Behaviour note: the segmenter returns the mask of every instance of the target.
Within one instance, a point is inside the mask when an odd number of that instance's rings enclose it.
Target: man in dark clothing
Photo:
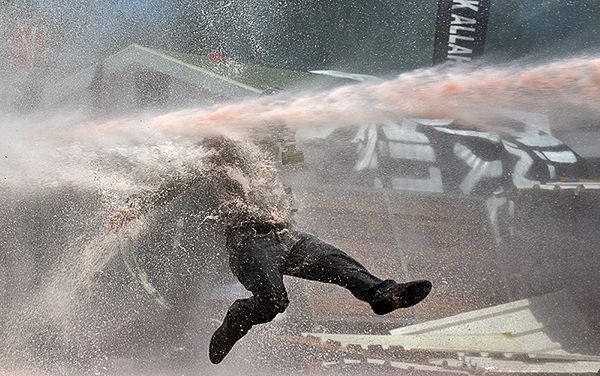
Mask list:
[[[342,251],[310,234],[262,223],[256,223],[229,233],[227,247],[230,254],[230,266],[234,274],[248,291],[253,293],[252,298],[236,300],[229,309],[223,323],[214,334],[211,340],[209,352],[210,360],[217,365],[224,358],[236,342],[244,336],[253,325],[270,322],[279,313],[283,313],[289,304],[283,280],[283,275],[339,285],[349,290],[357,299],[369,303],[376,314],[381,315],[416,304],[425,298],[431,290],[431,283],[427,281],[416,281],[403,284],[399,284],[392,280],[382,280],[369,273],[362,265]]]
[[[254,295],[250,298],[236,300],[229,309],[222,324],[212,336],[209,349],[209,359],[215,364],[220,363],[236,343],[255,325],[270,322],[279,313],[284,312],[289,303],[283,280],[283,275],[339,285],[347,289],[358,299],[368,303],[376,314],[382,315],[398,309],[413,306],[425,298],[431,290],[431,282],[423,280],[400,284],[392,280],[382,280],[372,275],[359,263],[342,251],[308,234],[294,230],[291,224],[291,205],[283,187],[278,179],[275,167],[266,154],[249,143],[222,138],[212,138],[205,141],[202,146],[208,151],[201,167],[161,187],[155,192],[131,202],[129,206],[119,211],[109,222],[109,227],[115,229],[155,207],[165,203],[194,186],[202,188],[196,190],[214,206],[214,215],[223,225],[231,270],[248,291]]]

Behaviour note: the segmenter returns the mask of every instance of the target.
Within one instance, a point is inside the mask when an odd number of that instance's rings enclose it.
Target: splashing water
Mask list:
[[[502,113],[499,107],[550,114],[555,110],[587,111],[600,116],[600,57],[568,59],[541,65],[463,68],[451,68],[445,67],[422,70],[404,74],[393,80],[382,82],[341,87],[327,92],[309,93],[293,97],[282,95],[214,107],[209,109],[180,111],[148,119],[147,125],[177,135],[195,135],[216,132],[232,131],[242,132],[266,126],[275,122],[294,128],[327,125],[343,126],[382,122],[404,117],[451,118],[471,127],[491,131],[502,131]],[[99,131],[115,131],[126,125],[118,122],[111,122],[98,127]]]
[[[502,109],[521,110],[551,115],[557,112],[574,113],[585,111],[593,115],[600,115],[600,57],[580,57],[536,65],[532,64],[497,66],[445,66],[405,73],[392,80],[344,86],[332,90],[305,92],[294,95],[284,94],[199,109],[189,109],[156,116],[140,116],[135,119],[123,118],[100,123],[88,122],[79,125],[71,121],[69,127],[62,126],[43,136],[63,140],[106,142],[126,139],[128,143],[145,144],[152,143],[158,138],[181,136],[194,139],[211,135],[248,135],[267,130],[275,124],[283,124],[292,128],[328,126],[352,126],[390,121],[408,117],[435,118],[451,118],[468,127],[501,133],[510,130],[503,127],[506,120]]]
[[[18,295],[23,301],[13,309],[8,329],[10,343],[16,347],[36,336],[32,325],[56,324],[86,345],[104,330],[123,326],[128,317],[145,309],[143,301],[137,301],[126,311],[122,305],[132,294],[123,293],[120,301],[112,292],[95,285],[94,279],[110,265],[124,239],[115,239],[115,235],[104,235],[105,218],[130,194],[157,187],[163,179],[184,174],[188,166],[202,160],[205,154],[195,143],[204,136],[217,135],[240,136],[267,132],[275,122],[293,128],[328,126],[350,126],[394,120],[405,117],[451,118],[473,128],[498,132],[511,131],[504,126],[501,108],[519,109],[549,114],[558,110],[576,111],[583,110],[600,116],[600,57],[582,57],[539,65],[488,67],[442,67],[406,73],[392,80],[353,85],[322,92],[307,92],[297,95],[283,94],[203,109],[193,109],[137,119],[118,119],[106,122],[83,121],[81,117],[56,115],[49,119],[4,119],[5,127],[1,141],[0,190],[6,190],[2,227],[7,229],[0,239],[0,244],[18,259],[18,251],[29,252],[31,232],[37,230],[27,221],[20,222],[19,202],[41,201],[40,215],[48,221],[57,221],[56,216],[46,209],[54,199],[53,194],[67,188],[97,195],[97,202],[72,209],[87,212],[71,221],[68,210],[58,211],[73,223],[63,228],[66,240],[56,243],[52,234],[40,235],[43,247],[52,244],[62,256],[54,261],[63,264],[51,270],[40,291],[25,290]],[[114,299],[108,314],[96,314],[94,326],[85,322],[93,312],[106,309],[107,299]],[[102,303],[90,303],[90,290],[102,290]],[[8,356],[17,350],[0,348],[0,358]]]

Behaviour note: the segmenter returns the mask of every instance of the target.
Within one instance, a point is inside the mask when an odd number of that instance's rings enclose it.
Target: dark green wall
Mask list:
[[[27,6],[18,5],[23,3],[6,0],[0,3],[0,10],[20,8],[24,17],[31,17],[30,8],[36,8],[49,29],[49,38],[55,58],[48,56],[53,65],[62,61],[93,60],[133,43],[174,51],[202,54],[214,51],[242,61],[294,69],[340,69],[361,73],[385,75],[430,65],[437,7],[437,0],[173,0],[167,3],[156,0],[111,0],[93,3],[82,0],[57,0],[38,2],[27,0]],[[600,0],[491,0],[490,22],[485,58],[494,62],[529,56],[556,57],[597,50],[600,43]]]

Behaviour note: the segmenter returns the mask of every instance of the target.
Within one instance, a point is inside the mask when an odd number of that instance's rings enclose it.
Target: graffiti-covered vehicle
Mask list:
[[[537,192],[542,187],[566,181],[584,181],[587,176],[586,162],[567,146],[546,132],[540,131],[544,124],[528,124],[531,118],[544,120],[534,114],[512,113],[513,119],[525,130],[512,136],[500,136],[463,127],[449,120],[405,119],[395,123],[362,126],[358,129],[331,129],[328,135],[299,134],[299,147],[305,154],[305,167],[296,167],[286,174],[300,199],[299,222],[325,238],[344,245],[357,252],[356,257],[383,274],[403,273],[407,280],[429,272],[439,279],[433,298],[415,309],[416,318],[397,317],[401,320],[422,320],[508,301],[526,295],[530,290],[510,266],[517,262],[515,249],[534,246],[515,238],[515,224],[526,204],[523,200],[523,192]],[[332,305],[334,297],[324,294],[315,296],[316,317],[323,320],[339,319],[338,314],[368,317],[368,309],[357,304],[349,308],[350,301]],[[551,218],[539,218],[539,225],[527,230],[545,232],[543,223]]]

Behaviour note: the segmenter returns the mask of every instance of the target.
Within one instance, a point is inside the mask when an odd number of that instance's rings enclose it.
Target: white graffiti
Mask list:
[[[506,221],[510,224],[508,229],[509,231],[509,236],[512,237],[513,229],[512,225],[514,216],[514,202],[506,197],[506,192],[501,188],[500,188],[486,200],[486,206],[492,230],[493,231],[496,244],[500,244],[503,240],[501,232],[501,226],[499,222],[500,216],[500,210],[503,206],[507,206]]]
[[[539,181],[526,178],[527,173],[533,165],[533,158],[525,151],[520,149],[514,144],[507,141],[503,141],[503,145],[508,152],[518,158],[518,159],[512,171],[512,180],[514,185],[518,188],[528,188],[540,183]]]
[[[514,140],[508,141],[495,134],[454,128],[450,126],[451,121],[446,120],[433,123],[426,119],[405,119],[400,123],[372,124],[361,127],[355,135],[353,142],[357,144],[358,158],[354,167],[357,171],[383,169],[373,181],[374,187],[413,191],[442,193],[454,190],[453,186],[444,186],[443,177],[450,172],[444,168],[454,169],[458,161],[464,162],[470,168],[458,185],[458,190],[464,194],[476,194],[486,196],[485,203],[491,229],[497,245],[503,244],[507,237],[513,236],[514,203],[510,198],[511,187],[522,188],[530,188],[542,182],[547,177],[530,178],[529,175],[534,167],[544,163],[547,168],[550,179],[555,179],[559,168],[554,164],[572,165],[578,162],[577,156],[563,144],[552,136],[538,130],[528,129],[516,136]],[[507,152],[498,155],[497,159],[491,161],[490,155],[478,155],[466,145],[468,140],[474,137],[489,143],[493,151],[494,145]],[[423,124],[437,132],[449,135],[449,138],[439,138],[417,128]],[[389,164],[390,161],[400,161],[399,166],[403,166],[403,161],[418,162],[407,171]],[[443,151],[449,146],[455,158],[448,160]],[[478,187],[485,179],[490,179],[485,186]],[[510,176],[510,180],[502,179],[503,175]],[[460,142],[461,138],[465,138],[464,144]],[[421,178],[415,178],[415,174]]]
[[[485,161],[478,157],[468,148],[460,143],[456,143],[454,147],[454,154],[465,162],[471,169],[459,186],[462,192],[466,194],[470,193],[477,184],[479,182],[484,178],[488,177],[490,178],[502,176],[502,161],[498,160],[492,161]]]
[[[354,167],[355,170],[360,171],[367,169],[375,169],[379,167],[376,149],[377,143],[377,126],[373,124],[362,125],[359,129],[352,142],[357,144],[358,159]]]
[[[561,151],[543,151],[544,156],[549,160],[553,162],[562,163],[573,163],[577,162],[577,158],[575,154],[572,152],[568,150],[565,150]]]
[[[416,129],[417,123],[408,119],[404,119],[401,124],[387,123],[381,126],[371,125],[361,127],[354,138],[353,142],[358,144],[358,159],[355,165],[355,170],[375,169],[379,167],[378,154],[397,160],[404,160],[428,162],[429,166],[427,167],[428,177],[424,179],[395,176],[391,177],[391,184],[394,189],[402,190],[436,192],[443,192],[442,174],[439,168],[433,165],[436,161],[435,151],[427,136]],[[375,179],[374,184],[376,188],[384,186],[380,179]],[[380,128],[386,138],[380,141],[378,133]]]

